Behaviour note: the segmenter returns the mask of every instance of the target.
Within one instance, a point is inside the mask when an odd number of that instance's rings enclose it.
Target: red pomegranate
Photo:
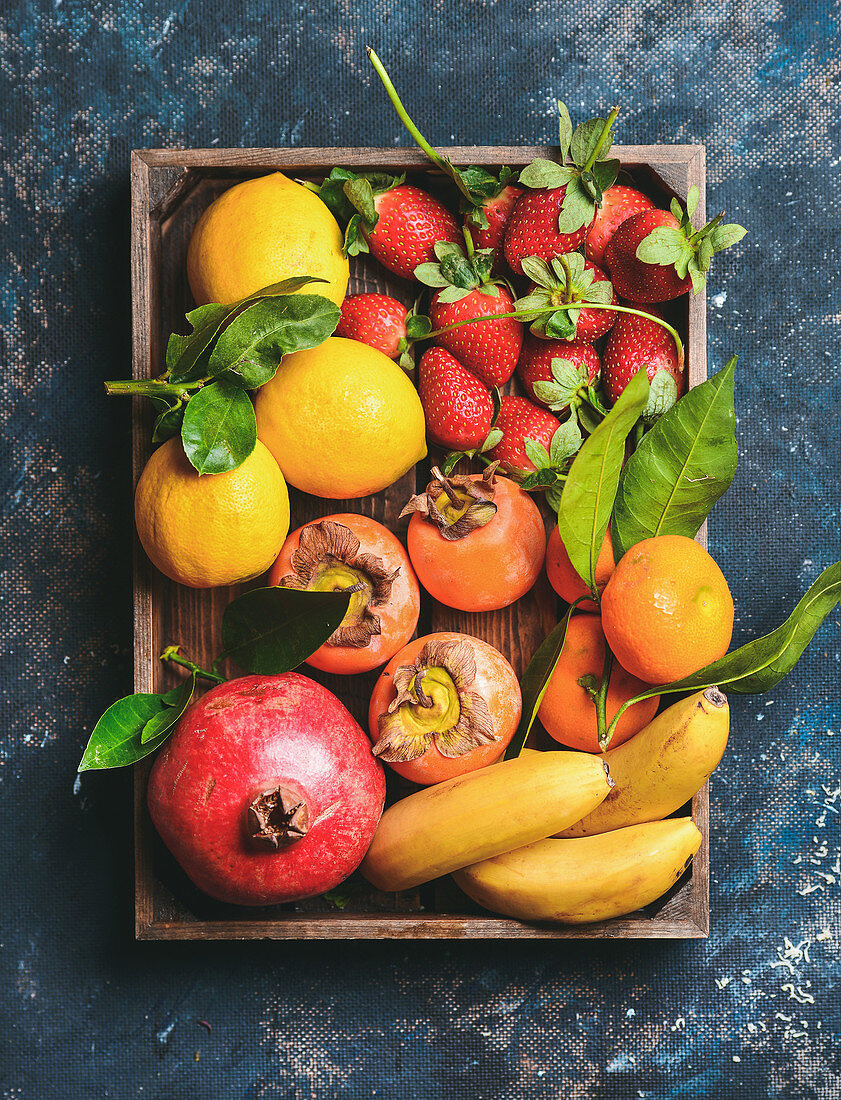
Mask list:
[[[168,848],[195,884],[213,898],[241,905],[268,905],[299,900],[325,892],[344,880],[360,863],[372,839],[384,806],[385,784],[382,767],[373,756],[368,738],[341,702],[323,686],[292,671],[278,676],[247,676],[216,686],[188,709],[152,766],[148,789],[148,803],[152,819]]]

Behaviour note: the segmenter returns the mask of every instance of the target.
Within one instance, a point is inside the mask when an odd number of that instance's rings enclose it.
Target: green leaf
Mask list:
[[[438,288],[448,286],[448,281],[442,273],[440,263],[434,262],[427,262],[417,266],[414,270],[413,274],[416,280],[428,286]]]
[[[556,481],[553,485],[547,487],[545,493],[545,499],[548,505],[557,513],[560,506],[564,482],[560,481]]]
[[[115,768],[135,763],[155,751],[166,738],[165,732],[156,739],[142,743],[142,732],[147,723],[166,709],[163,694],[137,693],[121,699],[111,705],[96,723],[78,768],[78,772]]]
[[[692,249],[681,230],[666,226],[657,226],[641,241],[636,250],[636,258],[645,263],[664,266],[670,266],[674,264],[684,255],[692,255]]]
[[[569,183],[566,189],[558,220],[558,229],[560,233],[567,234],[574,233],[583,226],[588,225],[593,219],[595,208],[594,200],[587,194],[579,178]]]
[[[208,374],[213,377],[229,370],[241,377],[248,388],[256,388],[273,378],[283,355],[318,346],[333,333],[341,317],[339,306],[319,295],[283,295],[263,299],[247,307],[223,331],[210,356]]]
[[[550,679],[562,652],[570,619],[578,600],[568,610],[562,619],[550,632],[531,658],[521,678],[522,710],[520,722],[517,730],[506,750],[504,759],[512,759],[520,756],[536,717]]]
[[[593,281],[590,286],[586,289],[583,299],[584,303],[589,302],[600,304],[609,305],[613,302],[613,286],[611,280],[602,280],[598,281]]]
[[[568,158],[573,132],[573,127],[569,111],[565,103],[558,99],[557,103],[559,115],[559,134],[560,160],[562,164]]]
[[[196,673],[192,672],[183,682],[161,697],[167,708],[160,711],[147,721],[143,727],[141,735],[141,743],[145,745],[148,741],[157,740],[165,733],[169,733],[180,719],[192,699],[196,682]]]
[[[489,432],[487,437],[481,445],[480,449],[480,453],[485,453],[497,446],[503,437],[503,432],[497,428],[492,428]]]
[[[699,188],[695,185],[692,185],[689,190],[686,205],[686,213],[691,218],[694,214],[698,205],[700,194]],[[677,215],[679,221],[681,215]]]
[[[357,176],[346,181],[342,189],[345,196],[353,208],[360,214],[365,225],[369,229],[374,228],[378,219],[374,203],[374,194],[371,184],[366,178]]]
[[[651,382],[648,402],[643,414],[643,419],[647,425],[651,425],[674,406],[677,400],[678,392],[677,384],[673,376],[666,370],[657,370]]]
[[[471,290],[452,285],[448,285],[437,293],[437,302],[440,304],[447,304],[460,301],[472,292]]]
[[[593,165],[592,174],[601,192],[607,191],[615,182],[621,166],[621,162],[617,159],[604,160],[600,159]]]
[[[712,686],[719,686],[740,694],[758,694],[772,689],[792,670],[818,629],[841,598],[841,562],[837,562],[825,569],[809,588],[784,623],[767,635],[750,642],[684,679],[664,685],[655,686],[630,700],[627,705],[660,694],[697,691]]]
[[[230,305],[206,304],[185,315],[193,330],[187,337],[172,333],[167,347],[166,364],[170,374],[170,381],[176,383],[192,380],[198,365],[224,323],[237,314],[246,303],[263,298],[289,294],[311,283],[322,283],[326,280],[309,276],[300,276],[284,280],[261,289]]]
[[[611,530],[617,560],[635,543],[656,535],[677,534],[693,537],[716,502],[729,486],[735,474],[737,459],[734,404],[734,375],[737,358],[733,357],[722,370],[700,385],[693,388],[660,418],[629,459],[622,473],[613,514]]]
[[[534,256],[524,258],[521,262],[523,274],[539,287],[546,288],[554,286],[557,280],[552,270],[545,259]]]
[[[559,310],[551,314],[542,324],[542,330],[549,339],[565,340],[573,338],[576,332],[576,322],[581,309],[571,309],[569,310]],[[534,334],[540,327],[540,323],[530,328]]]
[[[428,316],[411,313],[406,317],[406,324],[407,336],[411,341],[415,341],[423,339],[428,336],[433,329],[431,321]]]
[[[179,432],[183,418],[185,404],[179,399],[172,405],[164,408],[158,415],[154,423],[152,434],[152,443],[158,443],[164,442]]]
[[[526,453],[531,461],[538,470],[551,466],[549,453],[545,447],[540,443],[530,438],[526,437],[523,441]]]
[[[645,368],[641,368],[630,381],[610,412],[583,444],[570,469],[562,496],[558,519],[559,532],[573,566],[595,595],[596,590],[594,576],[597,559],[610,520],[624,456],[625,440],[647,404],[649,387]]]
[[[224,378],[201,388],[188,402],[181,429],[181,437],[186,455],[199,474],[216,474],[236,469],[252,452],[256,444],[256,419],[252,403],[244,389],[234,381]]]
[[[607,121],[601,118],[594,118],[580,124],[575,130],[571,142],[570,152],[574,162],[579,168],[583,168],[600,139]],[[607,137],[600,151],[598,159],[604,160],[613,143],[613,136],[612,131]]]
[[[344,592],[316,592],[278,587],[252,589],[229,603],[224,613],[222,624],[222,643],[225,650],[219,659],[230,658],[242,669],[251,673],[269,675],[279,674],[294,669],[324,644],[340,625],[348,609],[351,596]]]
[[[536,158],[520,172],[519,181],[522,185],[532,189],[552,189],[566,185],[573,179],[575,174],[572,168],[541,158]]]
[[[712,244],[713,249],[716,253],[727,248],[741,240],[747,232],[745,228],[735,223],[716,226],[712,231],[709,238]]]
[[[577,420],[573,415],[558,428],[554,434],[551,442],[550,453],[551,462],[554,467],[559,467],[570,458],[577,453],[582,445],[583,439]]]

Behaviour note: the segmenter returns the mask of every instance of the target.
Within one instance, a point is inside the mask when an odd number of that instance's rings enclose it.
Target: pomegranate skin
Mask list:
[[[296,672],[273,676],[246,676],[217,686],[188,708],[151,768],[147,797],[151,818],[170,851],[199,889],[221,901],[242,905],[272,905],[316,896],[336,886],[358,866],[367,850],[381,816],[385,794],[384,773],[364,732],[340,701],[324,687]],[[275,850],[257,847],[247,834],[248,806],[257,794],[280,785],[306,801],[310,824],[305,836]]]

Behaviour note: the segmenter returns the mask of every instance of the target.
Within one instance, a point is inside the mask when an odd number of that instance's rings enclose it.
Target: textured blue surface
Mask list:
[[[131,939],[127,776],[92,775],[73,788],[73,771],[93,720],[130,683],[128,412],[102,397],[101,380],[129,373],[128,165],[132,146],[388,144],[405,140],[363,57],[366,41],[375,44],[431,138],[438,143],[525,143],[553,139],[553,100],[560,94],[579,116],[619,101],[619,141],[707,143],[710,205],[750,228],[745,244],[719,260],[710,285],[710,368],[738,350],[740,474],[711,522],[710,544],[737,596],[736,642],[772,627],[838,550],[837,421],[838,277],[829,244],[838,240],[838,42],[831,3],[591,2],[588,6],[532,2],[218,2],[10,1],[0,13],[2,294],[3,371],[4,704],[0,741],[2,944],[0,955],[0,1098],[9,1100],[146,1097],[155,1100],[448,1097],[565,1100],[780,1097],[825,1100],[841,1096],[839,1042],[841,908],[837,613],[786,683],[764,698],[733,700],[733,733],[725,762],[712,780],[713,932],[707,943],[136,945]]]

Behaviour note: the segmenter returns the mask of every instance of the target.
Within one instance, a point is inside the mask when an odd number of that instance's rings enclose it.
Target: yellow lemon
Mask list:
[[[383,353],[358,341],[331,337],[315,348],[290,354],[283,361],[275,377],[258,391],[256,402],[258,435],[275,457],[288,482],[301,490],[322,497],[338,499],[355,498],[374,493],[395,482],[426,454],[424,414],[417,392],[405,372]]]
[[[281,471],[268,449],[258,441],[252,454],[235,470],[224,473],[200,476],[188,461],[178,436],[162,444],[151,456],[139,479],[135,495],[135,516],[138,535],[146,553],[159,570],[172,579],[189,587],[202,588],[233,584],[259,576],[269,567],[279,552],[288,532],[290,517],[288,491]]]
[[[335,218],[317,194],[277,172],[237,184],[223,193],[204,211],[193,232],[188,249],[187,267],[190,286],[197,304],[212,302],[229,304],[267,286],[293,276],[311,275],[328,281],[305,286],[300,292],[320,294],[340,305],[346,293],[349,274],[348,260],[342,253],[343,237]]]

